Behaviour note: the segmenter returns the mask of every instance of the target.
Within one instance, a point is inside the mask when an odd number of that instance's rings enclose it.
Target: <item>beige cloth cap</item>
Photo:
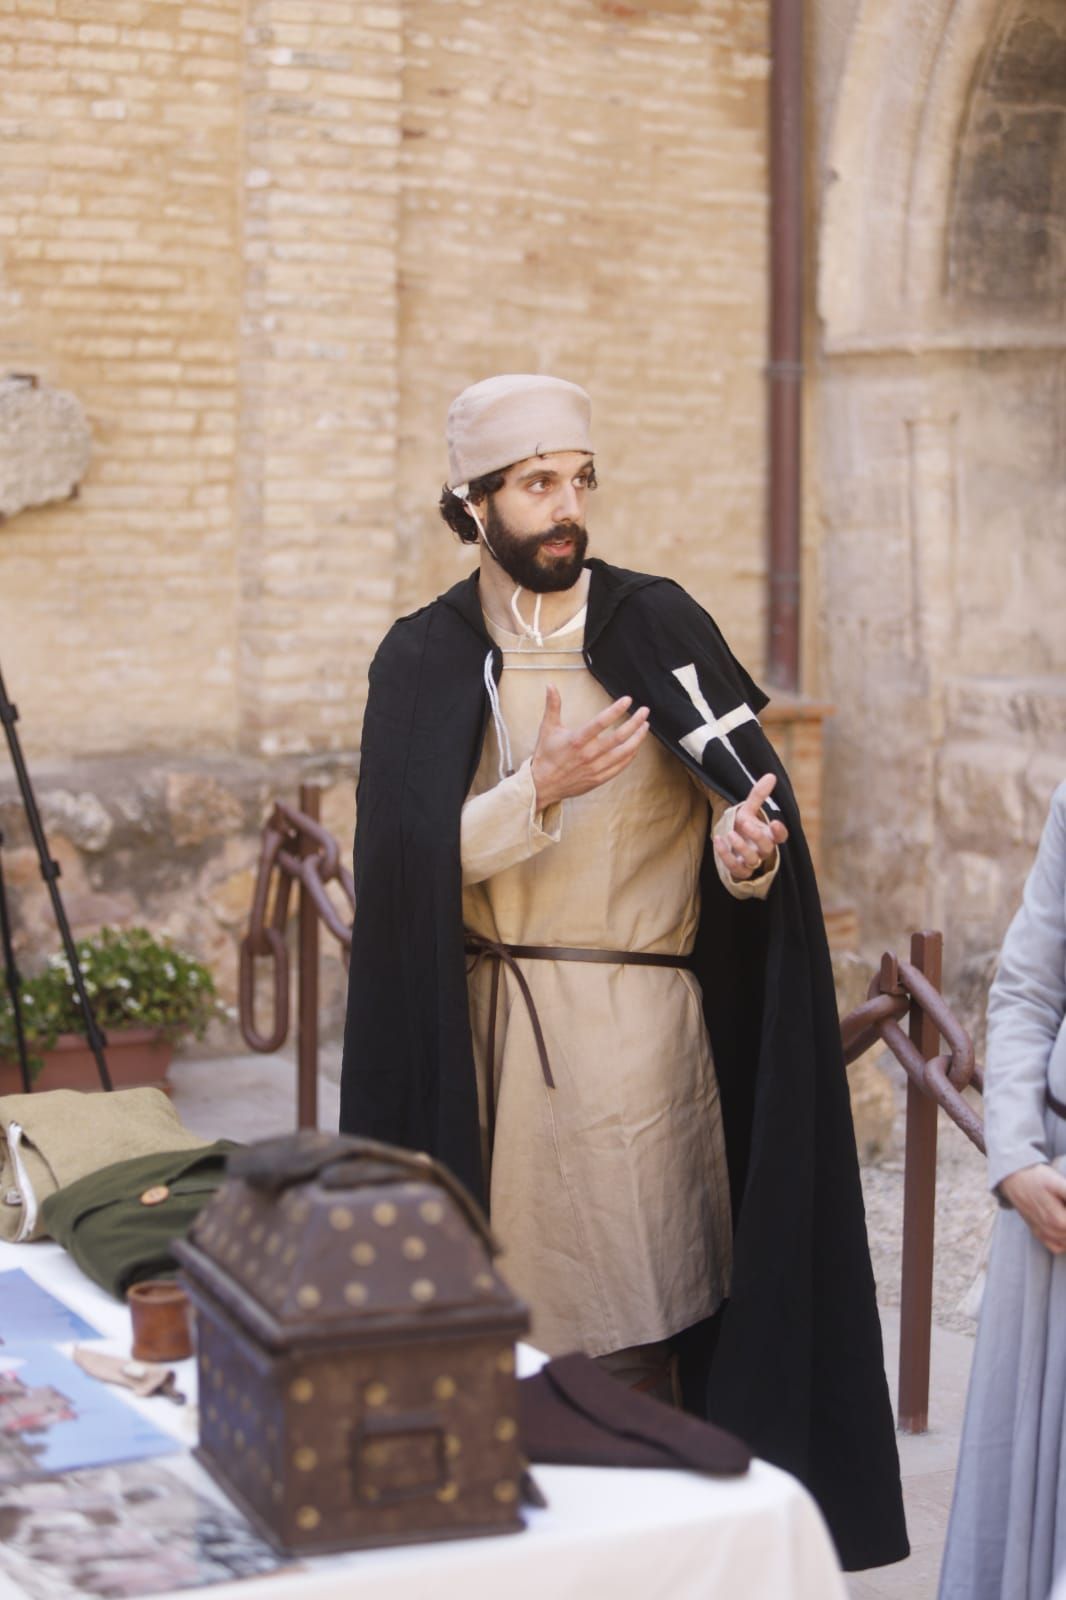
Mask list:
[[[449,408],[446,429],[449,464],[448,486],[454,488],[528,458],[559,451],[593,451],[590,435],[591,401],[585,390],[570,382],[549,376],[504,374],[475,383],[458,395]]]

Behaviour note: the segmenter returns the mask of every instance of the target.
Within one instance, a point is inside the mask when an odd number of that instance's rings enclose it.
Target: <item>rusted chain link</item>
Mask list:
[[[941,993],[917,967],[887,952],[877,973],[871,981],[866,1001],[842,1018],[841,1033],[846,1063],[852,1062],[880,1039],[898,1060],[913,1083],[938,1103],[979,1150],[985,1152],[983,1120],[979,1112],[964,1099],[961,1091],[971,1086],[983,1092],[983,1076],[975,1061],[972,1041]],[[948,1047],[946,1052],[927,1060],[899,1025],[914,1005],[927,1015]]]
[[[239,957],[239,1013],[242,1036],[251,1049],[268,1054],[284,1045],[289,1029],[289,955],[285,939],[292,885],[296,879],[308,890],[319,918],[341,946],[346,961],[351,949],[351,922],[346,923],[327,893],[327,884],[337,882],[350,909],[354,914],[354,884],[351,872],[341,864],[338,843],[320,823],[284,802],[276,802],[263,831],[261,853],[248,932],[241,942]],[[268,1033],[259,1030],[255,1012],[255,959],[268,957],[272,963],[272,1025]]]

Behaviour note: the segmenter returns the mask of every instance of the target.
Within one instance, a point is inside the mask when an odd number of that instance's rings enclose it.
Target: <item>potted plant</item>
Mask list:
[[[176,1038],[187,1032],[201,1036],[219,1008],[214,980],[208,968],[143,928],[114,929],[105,927],[96,936],[79,941],[76,946],[87,992],[97,1020],[106,1037],[106,1062],[115,1087],[163,1083]],[[22,1014],[35,1090],[68,1087],[90,1089],[99,1087],[99,1073],[88,1043],[71,969],[65,954],[53,955],[41,972],[24,980],[21,988]],[[5,987],[0,994],[0,1093],[21,1092],[22,1086],[11,998]]]

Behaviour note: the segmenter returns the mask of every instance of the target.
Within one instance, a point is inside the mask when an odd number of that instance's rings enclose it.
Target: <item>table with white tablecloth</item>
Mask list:
[[[454,1596],[467,1600],[585,1600],[596,1591],[647,1600],[846,1600],[846,1591],[828,1532],[812,1499],[792,1477],[759,1460],[743,1478],[716,1479],[675,1471],[537,1466],[534,1472],[549,1507],[525,1511],[527,1529],[520,1534],[354,1552],[302,1561],[298,1570],[214,1586],[217,1600],[344,1600],[356,1589],[361,1600],[431,1600]],[[92,1284],[57,1245],[46,1243],[16,1246],[0,1243],[0,1272],[20,1267],[99,1330],[106,1348],[125,1355],[129,1347],[128,1311]],[[196,1406],[177,1407],[164,1399],[128,1400],[191,1448],[196,1442]],[[220,1492],[189,1455],[161,1458],[211,1495]],[[177,1366],[178,1385],[195,1400],[195,1362]],[[23,1591],[0,1574],[0,1600],[22,1600]],[[520,1346],[520,1372],[536,1370],[537,1353]],[[0,1299],[0,1338],[3,1334],[3,1305]]]

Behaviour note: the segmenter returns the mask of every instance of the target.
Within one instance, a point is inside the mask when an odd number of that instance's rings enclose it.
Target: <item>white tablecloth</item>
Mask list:
[[[758,1460],[744,1478],[715,1480],[680,1472],[537,1466],[534,1473],[549,1502],[548,1509],[526,1511],[527,1530],[517,1535],[456,1541],[317,1558],[291,1573],[213,1586],[215,1600],[366,1600],[585,1600],[598,1594],[635,1600],[846,1600],[846,1591],[827,1530],[811,1498],[794,1478]],[[89,1282],[60,1247],[47,1243],[19,1247],[0,1243],[0,1271],[20,1267],[101,1330],[115,1352],[128,1352],[129,1313]],[[144,1413],[192,1447],[196,1440],[196,1410],[161,1400],[135,1401]],[[219,1492],[191,1458],[165,1458],[169,1470],[176,1464],[207,1493]],[[177,1367],[179,1387],[195,1397],[195,1366],[191,1360]],[[0,1575],[0,1600],[22,1600],[22,1591]],[[537,1362],[535,1352],[519,1352],[528,1371]],[[0,1338],[3,1333],[3,1306],[0,1298]]]

